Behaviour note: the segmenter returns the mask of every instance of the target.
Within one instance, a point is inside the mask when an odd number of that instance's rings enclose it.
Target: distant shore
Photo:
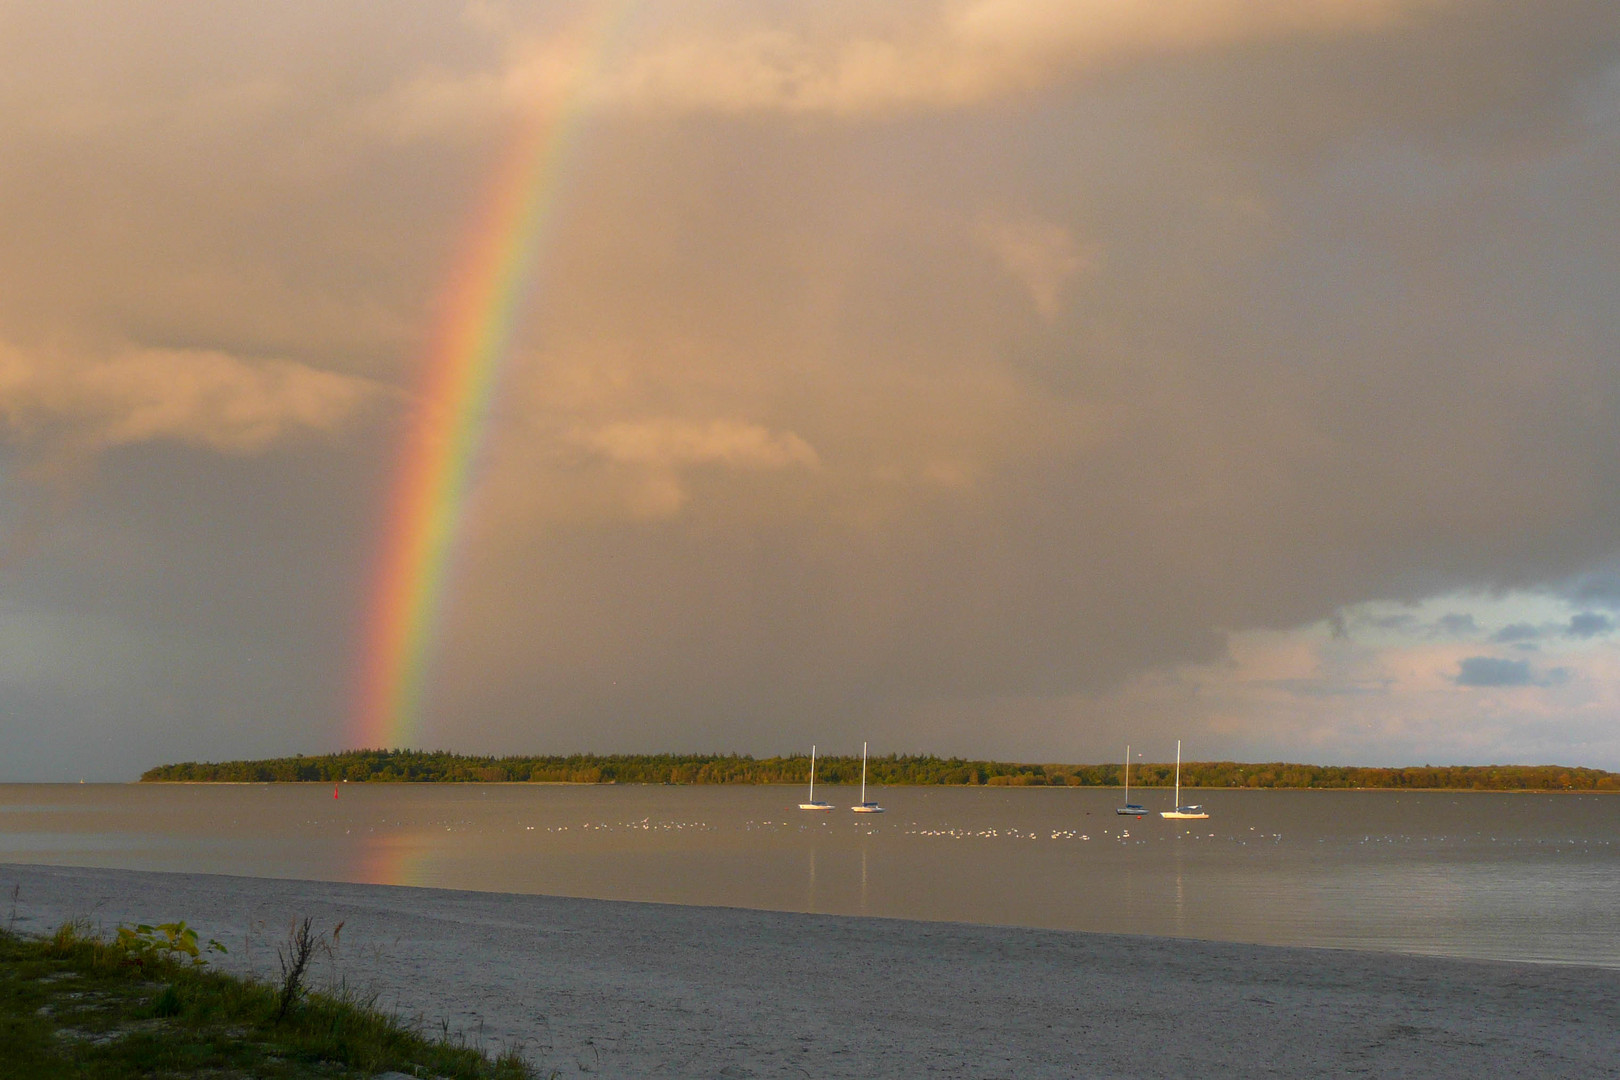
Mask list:
[[[407,780],[334,781],[330,780],[157,780],[144,777],[135,781],[111,781],[117,783],[187,786],[262,786],[286,784],[322,787],[336,783],[442,786],[455,784],[520,788],[553,787],[601,787],[736,786],[798,788],[803,784],[784,781],[739,782],[684,785],[645,781]],[[1557,789],[1520,788],[1366,787],[1287,787],[1245,788],[1190,785],[1184,782],[1180,788],[1185,792],[1279,791],[1314,791],[1326,793],[1403,793],[1503,794],[1581,796],[1586,795],[1620,795],[1618,788],[1579,788]],[[1075,790],[1067,785],[978,785],[995,791],[1010,786],[1023,790],[1058,792]],[[973,787],[968,785],[868,782],[871,788],[950,787]],[[856,788],[858,783],[818,781],[818,788]],[[1130,789],[1147,788],[1157,791],[1169,790],[1171,785],[1139,784],[1133,779]],[[1085,785],[1092,790],[1124,790],[1120,784]]]
[[[805,784],[811,776],[809,755],[763,758],[746,755],[662,755],[470,756],[441,751],[359,750],[332,754],[218,762],[188,762],[156,766],[141,775],[142,782],[254,782],[466,783]],[[1289,763],[1187,762],[1179,764],[1180,786],[1191,789],[1453,790],[1581,792],[1620,791],[1620,773],[1573,766],[1531,765],[1360,767]],[[868,783],[881,786],[1123,787],[1124,764],[1037,764],[915,755],[886,755],[863,762],[860,757],[827,755],[815,761],[816,782],[831,785],[859,783],[864,763]],[[1176,765],[1164,762],[1131,762],[1131,787],[1164,788],[1175,783]]]
[[[817,1076],[828,1080],[883,1075],[1157,1078],[1236,1075],[1466,1077],[1497,1075],[1507,1063],[1521,1077],[1613,1076],[1613,1002],[1620,998],[1620,971],[1189,940],[351,884],[4,864],[0,880],[21,932],[39,933],[73,917],[104,926],[181,918],[232,950],[217,960],[231,971],[274,973],[274,947],[294,917],[343,927],[341,951],[316,976],[378,994],[378,1005],[489,1047],[518,1046],[548,1075],[610,1077]]]

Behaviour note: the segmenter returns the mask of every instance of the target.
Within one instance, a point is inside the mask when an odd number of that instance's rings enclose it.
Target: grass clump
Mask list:
[[[345,992],[310,991],[300,978],[273,985],[213,970],[188,948],[170,949],[153,942],[196,943],[182,923],[143,929],[110,941],[69,922],[47,938],[31,938],[0,930],[0,1080],[171,1078],[357,1078],[392,1070],[414,1076],[477,1080],[529,1080],[533,1072],[519,1054],[509,1051],[494,1060],[456,1038],[428,1038],[413,1026],[375,1008],[375,1000]],[[318,948],[306,922],[301,943],[295,926],[292,949]]]

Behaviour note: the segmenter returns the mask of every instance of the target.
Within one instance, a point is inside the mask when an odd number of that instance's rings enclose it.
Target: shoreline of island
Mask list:
[[[561,755],[463,755],[452,752],[393,749],[218,762],[184,762],[156,766],[142,773],[142,783],[208,782],[617,784],[669,786],[805,784],[810,776],[810,755],[757,758],[745,754]],[[1620,773],[1585,767],[1553,765],[1337,766],[1279,762],[1187,761],[1179,765],[1181,787],[1200,790],[1319,790],[1620,792]],[[1122,787],[1124,764],[1029,763],[894,754],[870,758],[867,781],[875,786],[1017,787]],[[816,761],[816,782],[830,786],[857,783],[862,775],[862,758],[827,754]],[[1178,770],[1170,762],[1131,762],[1131,787],[1172,787]]]
[[[1572,788],[1567,789],[1404,787],[1292,787],[1280,786],[1247,788],[1199,786],[1181,783],[1182,791],[1235,793],[1256,792],[1501,795],[1598,796],[1620,796],[1620,788]],[[423,787],[442,786],[462,786],[528,788],[675,787],[776,787],[794,789],[804,785],[785,781],[718,783],[684,785],[635,781],[585,781],[373,780],[352,782],[369,786]],[[253,787],[290,786],[324,787],[335,782],[328,780],[155,780],[139,779],[131,781],[46,781],[39,784],[59,786],[105,784],[128,786]],[[1019,791],[1057,793],[1094,790],[1123,791],[1122,784],[1105,784],[1078,786],[968,785],[885,783],[868,782],[871,789],[947,788],[957,790],[1004,790],[1009,787]],[[818,782],[818,788],[859,789],[859,782]],[[1170,790],[1172,785],[1139,785],[1133,778],[1132,789]]]

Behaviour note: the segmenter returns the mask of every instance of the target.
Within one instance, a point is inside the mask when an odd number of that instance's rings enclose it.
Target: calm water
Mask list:
[[[317,879],[959,921],[1620,966],[1620,797],[1593,795],[1215,791],[1199,793],[1213,817],[1197,823],[1115,817],[1119,792],[1088,789],[889,788],[875,793],[890,811],[878,817],[800,812],[798,788],[479,785],[345,785],[335,801],[330,786],[0,785],[0,861]],[[857,800],[852,790],[827,787],[824,796],[842,808]],[[1142,802],[1168,805],[1168,792],[1145,790]]]

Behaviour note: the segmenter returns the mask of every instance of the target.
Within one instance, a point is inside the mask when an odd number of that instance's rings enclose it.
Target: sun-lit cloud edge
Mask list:
[[[55,350],[27,350],[0,341],[0,436],[13,444],[86,454],[147,442],[175,442],[230,454],[253,454],[300,434],[332,433],[381,391],[366,380],[283,359],[253,360],[210,349],[130,347],[105,354],[86,355]]]
[[[597,80],[587,95],[594,106],[636,112],[778,113],[856,118],[908,110],[955,109],[1031,92],[1135,61],[1245,43],[1373,33],[1423,16],[1458,0],[1162,0],[1151,5],[1125,0],[975,0],[922,4],[901,15],[806,19],[792,8],[726,26],[714,12],[674,21],[627,44],[623,58]],[[504,60],[492,70],[422,72],[370,102],[357,114],[363,125],[397,139],[456,136],[500,116],[560,99],[567,87],[565,58],[573,47],[565,36],[522,35],[505,28]]]

